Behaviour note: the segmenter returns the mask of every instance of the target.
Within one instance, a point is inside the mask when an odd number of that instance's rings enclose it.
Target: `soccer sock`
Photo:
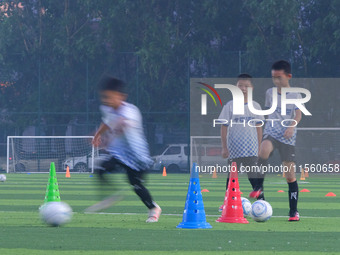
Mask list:
[[[297,211],[298,195],[298,184],[296,180],[295,182],[289,183],[288,182],[289,191],[288,193],[289,197],[290,215],[290,216],[294,216],[291,214],[293,214]]]
[[[142,201],[147,207],[148,209],[152,209],[156,207],[153,202],[152,198],[148,190],[141,184],[135,184],[134,186],[134,190],[137,195],[139,196]]]
[[[259,171],[257,176],[256,189],[259,190],[257,189],[262,189],[263,191],[263,186],[265,175],[266,174],[262,172],[262,166],[267,166],[268,160],[269,159],[264,159],[260,157],[259,157],[258,161]]]
[[[135,192],[140,198],[144,204],[145,204],[148,209],[152,209],[156,207],[156,206],[153,202],[152,198],[148,190],[147,189],[143,184],[143,180],[142,175],[143,177],[143,172],[139,172],[126,167],[128,178],[130,183],[133,187]]]
[[[229,176],[226,181],[226,191],[228,188],[229,180]]]
[[[251,185],[253,190],[255,190],[257,185],[257,178],[252,178],[248,177],[248,179]]]

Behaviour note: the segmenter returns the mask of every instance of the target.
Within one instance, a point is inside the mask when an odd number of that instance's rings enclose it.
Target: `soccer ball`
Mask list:
[[[263,200],[257,200],[259,201],[255,201],[252,205],[251,215],[252,219],[258,222],[264,222],[268,220],[272,215],[273,211],[271,205],[267,202]]]
[[[0,180],[1,182],[5,182],[7,178],[6,179],[6,175],[2,174],[0,174]]]
[[[43,221],[47,224],[53,226],[60,226],[65,224],[71,220],[72,216],[72,210],[70,206],[66,203],[62,202],[48,202],[40,207],[39,210],[40,216]]]
[[[243,212],[244,216],[248,216],[251,212],[252,208],[252,204],[251,203],[247,198],[241,197]]]

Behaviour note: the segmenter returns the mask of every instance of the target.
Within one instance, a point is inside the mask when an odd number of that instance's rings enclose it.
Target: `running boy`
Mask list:
[[[300,217],[297,209],[298,197],[298,184],[295,175],[295,151],[296,135],[297,131],[295,127],[282,127],[281,120],[294,119],[295,123],[299,123],[301,119],[301,111],[293,105],[287,105],[287,115],[281,115],[281,89],[290,87],[289,80],[292,78],[290,62],[281,60],[274,63],[271,71],[273,83],[275,84],[278,90],[278,98],[276,111],[268,116],[269,119],[276,119],[281,121],[267,122],[264,131],[264,136],[260,148],[258,164],[260,167],[267,165],[267,161],[272,152],[276,149],[279,151],[282,163],[285,168],[289,170],[286,174],[286,179],[289,189],[289,221],[299,221]],[[268,110],[272,104],[272,87],[266,91],[266,99],[265,106]],[[301,94],[297,93],[289,93],[285,96],[289,99],[301,99]],[[256,195],[263,194],[263,187],[264,175],[259,180],[260,191]],[[285,125],[289,125],[286,120]]]
[[[143,130],[142,123],[142,117],[139,109],[135,106],[126,102],[125,85],[123,81],[107,76],[100,81],[100,93],[102,104],[100,108],[102,115],[102,122],[94,137],[93,142],[94,146],[100,146],[102,135],[107,132],[111,132],[112,139],[108,142],[107,150],[110,156],[102,162],[99,170],[99,176],[103,183],[105,183],[105,173],[114,171],[118,167],[122,167],[126,171],[129,182],[133,187],[135,192],[146,206],[149,210],[149,215],[146,223],[157,222],[161,213],[161,208],[153,201],[149,192],[143,184],[143,173],[152,163],[149,153],[148,146]]]
[[[249,169],[254,170],[257,163],[259,147],[262,139],[262,128],[264,117],[253,114],[248,107],[248,88],[253,89],[252,76],[244,73],[239,75],[236,86],[243,92],[244,98],[244,115],[237,115],[233,114],[233,101],[229,101],[223,108],[218,119],[226,120],[228,124],[221,125],[221,132],[222,154],[223,158],[229,158],[229,163],[236,162],[239,170],[242,165],[243,168],[250,167]],[[257,175],[257,171],[247,171],[249,182],[251,183],[253,190],[257,190],[261,187],[257,187],[258,183],[256,179]],[[257,102],[253,101],[254,108],[261,110],[261,106]],[[226,185],[226,189],[228,188],[229,178],[227,178]],[[258,197],[258,199],[264,199],[263,195],[262,197]],[[220,212],[223,208],[223,204],[220,209]]]

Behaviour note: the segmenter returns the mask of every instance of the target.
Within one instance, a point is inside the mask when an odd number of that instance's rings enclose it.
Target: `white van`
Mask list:
[[[188,159],[189,153],[188,144],[170,144],[164,151],[161,155],[155,156],[153,158],[155,162],[154,163],[152,170],[161,171],[165,165],[167,171],[172,172],[177,172],[182,171],[189,172]],[[214,166],[218,164],[222,166],[227,164],[227,160],[222,158],[221,154],[222,150],[221,146],[219,145],[205,144],[200,146],[193,150],[193,161],[199,165],[210,165]]]
[[[188,152],[189,152],[187,144],[170,144],[163,152],[161,155],[154,156],[153,158],[155,162],[152,168],[152,170],[161,171],[165,165],[167,171],[171,172],[188,171]]]

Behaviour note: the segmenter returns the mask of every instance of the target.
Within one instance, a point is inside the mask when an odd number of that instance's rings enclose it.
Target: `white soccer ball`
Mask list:
[[[1,182],[5,182],[6,180],[7,179],[5,174],[0,174],[0,180]]]
[[[272,215],[273,211],[271,206],[267,201],[261,200],[256,200],[252,205],[251,215],[252,219],[258,222],[264,222],[268,220]]]
[[[244,216],[248,216],[251,212],[252,208],[252,204],[251,203],[247,198],[241,197],[243,212]]]
[[[39,210],[40,215],[42,220],[47,224],[53,226],[59,226],[63,225],[67,223],[71,220],[72,216],[72,210],[70,206],[66,203],[62,202],[48,202],[40,207]]]

